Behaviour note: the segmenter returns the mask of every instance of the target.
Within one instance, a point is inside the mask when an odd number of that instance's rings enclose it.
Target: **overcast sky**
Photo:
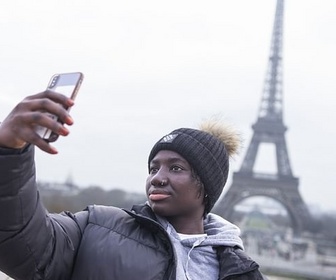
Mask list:
[[[203,120],[217,114],[238,128],[245,140],[243,152],[232,163],[232,171],[238,170],[252,135],[251,125],[256,121],[268,59],[276,0],[153,1],[39,0],[34,1],[14,0],[3,0],[0,9],[0,93],[0,120],[6,116],[14,105],[26,96],[44,90],[53,73],[79,71],[84,72],[85,78],[75,106],[71,112],[75,122],[68,137],[60,139],[55,145],[59,150],[59,156],[50,156],[37,151],[37,176],[39,180],[64,182],[70,175],[79,186],[98,185],[105,188],[121,188],[127,191],[143,192],[147,173],[147,156],[154,142],[173,129],[184,126],[195,127]],[[284,50],[284,121],[288,128],[286,137],[292,169],[295,176],[300,178],[299,190],[305,202],[319,207],[324,210],[336,209],[335,199],[336,193],[335,189],[336,89],[335,75],[336,55],[336,0],[285,0]],[[275,156],[270,154],[256,166],[261,170],[274,164]]]

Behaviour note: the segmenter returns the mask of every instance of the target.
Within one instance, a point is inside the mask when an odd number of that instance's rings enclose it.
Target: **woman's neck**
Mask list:
[[[193,219],[181,217],[166,217],[169,223],[173,226],[176,231],[176,232],[184,234],[203,234],[204,230],[203,217],[202,217],[198,219]]]

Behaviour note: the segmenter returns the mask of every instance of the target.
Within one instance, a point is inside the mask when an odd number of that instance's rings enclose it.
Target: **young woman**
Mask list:
[[[135,205],[130,211],[108,206],[90,205],[83,211],[74,214],[67,212],[56,214],[48,213],[41,203],[36,186],[35,177],[34,150],[35,146],[50,154],[58,153],[54,147],[39,137],[34,130],[37,125],[44,126],[63,136],[68,134],[68,129],[41,112],[47,112],[57,115],[64,124],[71,125],[73,122],[68,112],[63,108],[74,105],[71,100],[62,95],[46,91],[26,98],[16,106],[0,126],[0,269],[15,279],[112,279],[116,280],[141,279],[147,280],[170,279],[186,280],[249,279],[263,279],[258,265],[244,253],[239,229],[224,219],[210,212],[220,195],[227,180],[229,168],[229,156],[236,152],[239,142],[236,134],[217,123],[209,123],[199,129],[179,128],[161,138],[153,147],[149,154],[148,165],[149,174],[146,183],[147,202],[142,205]]]

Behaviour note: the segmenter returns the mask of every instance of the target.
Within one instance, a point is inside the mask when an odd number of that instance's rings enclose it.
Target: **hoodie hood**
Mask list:
[[[229,247],[237,247],[243,249],[243,243],[240,237],[240,229],[235,225],[215,214],[209,213],[204,220],[204,235],[183,235],[183,239],[181,236],[167,220],[161,217],[157,216],[157,219],[166,230],[169,235],[171,240],[174,245],[174,249],[177,260],[176,279],[183,280],[196,279],[218,279],[219,271],[219,266],[216,248],[220,246]],[[209,275],[213,275],[210,278]]]
[[[208,246],[212,247],[221,246],[234,247],[238,246],[239,248],[244,249],[242,240],[240,237],[241,230],[235,225],[215,214],[209,213],[206,217],[204,221],[204,229],[206,236],[200,240],[199,236],[194,238],[191,234],[189,238],[180,240],[184,247],[185,246],[190,248],[195,247],[195,243],[197,240],[197,246]],[[171,225],[168,225],[168,230],[169,234],[176,237],[179,234],[174,230],[173,230]]]
[[[239,228],[235,225],[231,223],[223,218],[213,213],[209,213],[206,217],[204,221],[204,230],[207,235],[207,237],[202,244],[206,245],[217,246],[222,245],[232,247],[238,246],[239,248],[244,249],[242,241],[240,237],[241,232]]]
[[[240,237],[241,232],[239,227],[226,220],[220,216],[209,212],[204,220],[204,231],[207,236],[204,239],[198,246],[224,246],[233,247],[237,246],[242,249],[244,249],[243,243]],[[159,222],[166,230],[170,236],[173,236],[177,239],[179,239],[178,234],[173,227],[165,218],[156,215]],[[199,237],[193,238],[191,234],[189,238],[181,240],[181,242],[184,246],[193,247],[196,240],[199,240]]]

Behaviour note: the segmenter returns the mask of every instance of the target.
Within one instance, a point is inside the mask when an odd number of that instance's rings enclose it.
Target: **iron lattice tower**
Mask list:
[[[281,203],[286,209],[291,219],[294,232],[298,233],[307,227],[310,221],[310,214],[298,190],[299,179],[293,176],[287,149],[285,138],[285,133],[287,129],[283,122],[283,89],[282,56],[283,34],[283,22],[284,0],[277,1],[268,65],[257,121],[252,127],[253,131],[253,135],[239,171],[233,174],[232,184],[223,198],[215,209],[215,212],[230,220],[233,214],[235,205],[247,198],[255,196],[261,196],[273,198]],[[263,143],[274,144],[277,170],[277,174],[267,173],[258,173],[253,170],[260,145]]]

